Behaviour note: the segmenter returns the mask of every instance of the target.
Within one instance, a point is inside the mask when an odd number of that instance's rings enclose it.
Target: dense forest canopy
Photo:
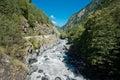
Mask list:
[[[69,42],[73,44],[72,48],[74,51],[74,53],[72,54],[68,53],[69,55],[76,56],[76,58],[81,59],[81,58],[85,60],[87,64],[91,65],[96,72],[93,71],[93,74],[97,74],[101,80],[119,80],[120,72],[120,35],[120,2],[117,0],[100,0],[101,3],[99,4],[97,8],[95,8],[94,12],[84,19],[84,21],[78,23],[73,26],[74,27],[69,30],[66,30],[62,32],[61,38],[63,38],[67,37],[69,40]],[[77,59],[77,61],[76,64],[78,61]]]

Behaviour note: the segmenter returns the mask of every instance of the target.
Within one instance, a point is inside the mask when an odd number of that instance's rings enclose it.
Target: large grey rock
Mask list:
[[[67,77],[66,80],[77,80],[68,76],[65,77]]]
[[[45,61],[48,61],[49,59],[50,58],[45,58]]]
[[[37,73],[43,73],[43,70],[41,69],[37,71],[39,72]]]
[[[32,73],[37,71],[38,70],[38,66],[37,65],[33,65],[31,66],[30,67],[30,71],[29,69],[28,75],[31,75]]]
[[[37,78],[41,78],[40,74],[39,76],[35,77]]]
[[[41,80],[50,80],[49,76],[47,75],[43,76],[42,76]]]
[[[64,46],[66,50],[70,50],[69,49],[71,45],[66,45]]]
[[[56,77],[55,80],[62,80],[60,77]]]
[[[29,58],[29,62],[28,60],[29,64],[32,64],[38,61],[37,60],[36,58],[31,58],[30,60]]]
[[[38,66],[36,65],[34,65],[33,67],[32,65],[32,69],[34,72],[38,70]]]

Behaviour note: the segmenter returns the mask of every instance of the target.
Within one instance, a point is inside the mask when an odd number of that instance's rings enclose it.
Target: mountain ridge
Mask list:
[[[99,9],[103,6],[101,5],[105,5],[101,3],[104,3],[104,0],[92,0],[89,4],[79,11],[75,13],[70,17],[68,21],[62,28],[63,30],[67,30],[68,29],[69,30],[70,29],[77,24],[80,24],[86,21],[86,18],[90,15],[95,12],[95,10]],[[112,0],[108,0],[110,1]],[[105,2],[105,4],[106,4],[106,3]]]

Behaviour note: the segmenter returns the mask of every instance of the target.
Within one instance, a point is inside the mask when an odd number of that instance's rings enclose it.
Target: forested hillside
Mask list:
[[[51,34],[55,34],[55,31],[56,29],[52,23],[49,19],[45,14],[45,13],[41,11],[42,10],[36,8],[33,4],[28,2],[28,0],[0,0],[0,79],[3,80],[26,80],[27,73],[28,67],[23,63],[27,62],[25,60],[28,53],[25,49],[27,45],[26,46],[26,41],[22,38],[28,36],[40,35]]]
[[[81,68],[80,63],[82,58],[86,64],[86,72],[88,73],[82,72],[84,73],[88,76],[92,78],[92,80],[119,80],[120,72],[120,20],[120,1],[118,0],[92,0],[95,1],[99,1],[101,6],[97,6],[97,9],[91,14],[88,17],[84,18],[84,20],[77,23],[69,30],[67,30],[63,33],[62,34],[61,38],[68,37],[69,41],[69,42],[73,44],[71,47],[74,52],[73,53],[69,53],[67,54],[73,57],[76,59],[78,59],[74,62],[73,63],[78,65],[79,70],[82,71]],[[90,76],[95,76],[94,78]],[[86,6],[89,7],[89,6],[90,5]],[[76,18],[75,20],[77,20]],[[83,14],[84,16],[84,13]]]

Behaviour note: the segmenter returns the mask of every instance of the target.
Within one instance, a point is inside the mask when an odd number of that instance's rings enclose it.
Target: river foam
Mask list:
[[[31,64],[30,67],[30,71],[32,71],[30,75],[29,73],[29,76],[30,80],[87,80],[82,77],[84,76],[78,75],[77,76],[73,73],[76,71],[75,66],[74,68],[71,64],[67,64],[65,63],[68,57],[67,56],[65,53],[65,51],[66,51],[64,46],[66,45],[67,41],[68,40],[60,40],[59,44],[56,45],[48,49],[43,52],[42,51],[42,55],[36,56],[36,58],[37,62]]]

